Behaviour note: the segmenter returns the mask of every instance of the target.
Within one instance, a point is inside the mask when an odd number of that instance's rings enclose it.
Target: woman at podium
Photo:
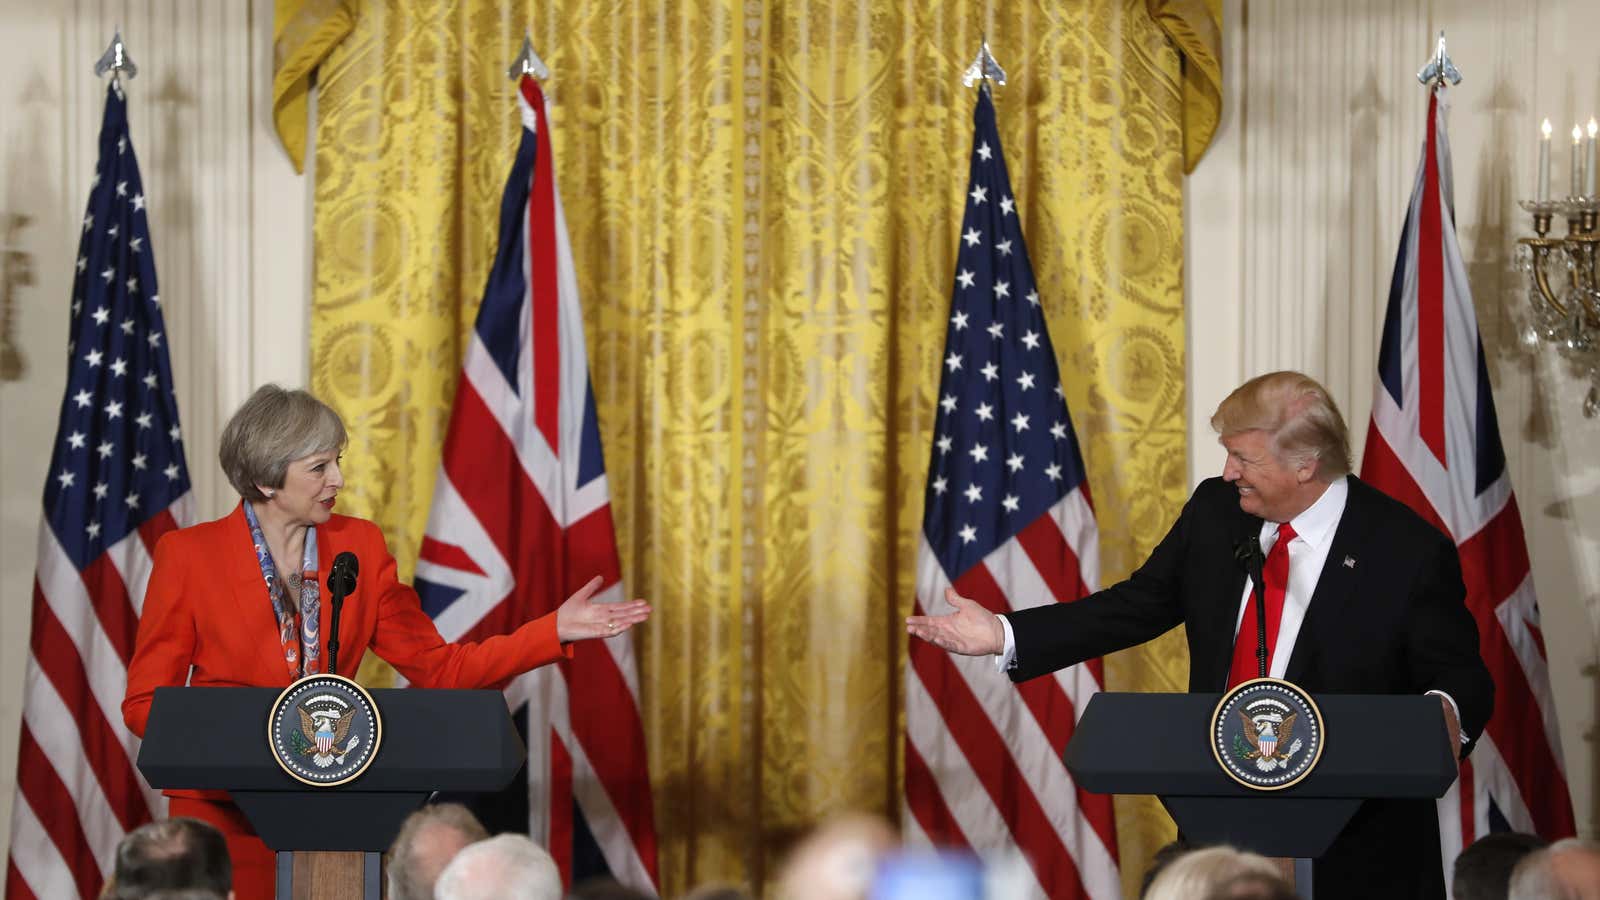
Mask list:
[[[418,687],[483,688],[571,655],[571,642],[619,635],[651,615],[647,602],[594,603],[601,581],[597,576],[550,613],[506,634],[475,643],[445,643],[411,587],[398,580],[395,561],[375,523],[333,512],[344,481],[338,464],[347,433],[337,413],[306,392],[267,385],[256,391],[234,415],[223,432],[219,455],[222,468],[242,502],[224,518],[168,533],[157,544],[121,711],[131,732],[143,737],[155,688],[167,686],[285,686],[305,675],[327,672],[324,646],[332,615],[324,587],[333,560],[342,552],[356,555],[360,574],[340,613],[338,674],[353,678],[364,651],[370,649]],[[199,818],[221,829],[228,843],[239,900],[272,897],[275,858],[224,791],[169,790],[170,815]]]

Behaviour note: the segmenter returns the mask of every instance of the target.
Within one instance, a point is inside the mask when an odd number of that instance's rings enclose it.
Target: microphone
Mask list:
[[[327,639],[328,659],[328,673],[337,674],[338,639],[341,609],[344,599],[355,590],[359,566],[357,557],[349,551],[343,551],[335,557],[327,582],[332,606],[330,632]]]
[[[1235,545],[1234,552],[1235,558],[1251,580],[1256,609],[1258,677],[1267,677],[1268,671],[1267,629],[1264,599],[1264,555],[1261,550],[1259,536],[1252,534]]]

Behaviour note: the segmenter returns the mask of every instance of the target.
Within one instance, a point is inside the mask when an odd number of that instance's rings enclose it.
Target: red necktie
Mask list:
[[[1269,673],[1281,621],[1289,569],[1289,545],[1296,535],[1290,523],[1284,523],[1279,526],[1276,540],[1267,555],[1263,571],[1266,617],[1266,641]],[[1257,627],[1256,592],[1252,591],[1247,601],[1236,639],[1227,685],[1229,689],[1242,682],[1259,677],[1257,657]]]

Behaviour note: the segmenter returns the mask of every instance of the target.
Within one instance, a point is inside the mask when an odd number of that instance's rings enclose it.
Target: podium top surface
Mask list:
[[[1436,696],[1321,694],[1313,696],[1324,721],[1324,752],[1316,768],[1298,785],[1267,793],[1245,787],[1226,775],[1215,759],[1210,742],[1210,725],[1220,694],[1156,693],[1099,693],[1090,700],[1064,755],[1068,767],[1080,787],[1095,793],[1152,794],[1167,796],[1357,798],[1436,798],[1443,795],[1457,775]]]
[[[381,745],[370,767],[356,779],[341,786],[310,788],[289,776],[272,756],[267,739],[269,709],[282,690],[275,688],[173,688],[157,688],[137,764],[151,786],[162,789],[211,789],[237,791],[390,792],[495,791],[509,783],[525,759],[525,749],[513,725],[502,693],[489,690],[382,689],[370,691],[382,720]]]

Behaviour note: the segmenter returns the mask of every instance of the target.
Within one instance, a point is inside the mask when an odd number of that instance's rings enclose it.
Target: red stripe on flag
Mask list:
[[[1463,573],[1469,587],[1468,605],[1476,612],[1480,609],[1487,613],[1521,587],[1531,570],[1518,504],[1512,494],[1501,509],[1475,534],[1459,544]],[[1475,581],[1483,593],[1476,597],[1470,592]]]
[[[1393,498],[1405,504],[1440,531],[1454,538],[1442,519],[1403,463],[1394,452],[1374,419],[1369,425],[1360,478]]]
[[[67,864],[83,898],[97,897],[103,880],[96,858],[78,815],[72,796],[49,759],[34,739],[28,726],[23,723],[18,748],[18,791],[34,812],[35,817]]]
[[[1075,897],[1084,895],[1076,864],[1052,825],[1031,785],[1014,760],[997,730],[947,654],[927,642],[911,641],[909,655],[912,665],[941,710],[950,734],[986,790],[1049,897]]]
[[[441,542],[425,535],[419,551],[419,560],[482,576],[485,574],[472,558],[458,546]]]
[[[561,357],[555,209],[555,190],[549,131],[542,92],[529,76],[521,78],[522,93],[532,107],[536,118],[536,140],[535,165],[529,197],[527,250],[530,276],[531,326],[530,345],[533,363],[533,408],[535,425],[555,454],[560,454],[559,419]]]
[[[907,804],[918,825],[931,842],[937,846],[970,847],[970,842],[944,801],[936,780],[908,735],[905,741],[905,784]]]
[[[107,553],[102,553],[84,568],[80,574],[101,630],[119,657],[125,670],[130,662],[138,630],[138,614],[134,609],[121,574]]]
[[[5,893],[6,900],[37,900],[36,896],[26,883],[16,865],[14,859],[9,859],[6,872]],[[96,896],[95,894],[85,894],[84,898]]]
[[[1495,680],[1496,702],[1487,728],[1541,836],[1553,840],[1576,833],[1568,785],[1557,764],[1534,691],[1495,611],[1524,580],[1528,571],[1519,512],[1513,497],[1485,527],[1459,548],[1467,594],[1467,604],[1479,626],[1480,652]]]
[[[1420,437],[1442,466],[1448,468],[1445,444],[1444,412],[1445,398],[1443,247],[1441,199],[1439,180],[1436,125],[1437,95],[1430,97],[1427,124],[1423,190],[1419,215],[1419,233],[1417,250],[1419,418]]]
[[[564,887],[571,888],[573,879],[572,864],[573,834],[573,768],[571,756],[554,728],[549,731],[550,751],[549,794],[550,799],[549,838],[548,851],[556,861]]]
[[[175,530],[179,527],[169,505],[138,526],[138,533],[147,553],[153,557],[156,545],[160,538],[170,531]]]
[[[1039,677],[1013,685],[1035,718],[1051,747],[1060,755],[1074,734],[1077,716],[1074,705],[1059,682],[1053,677]],[[1116,840],[1112,796],[1088,792],[1074,783],[1078,807],[1115,860],[1116,856]],[[959,594],[977,601],[996,614],[1011,610],[1002,590],[984,564],[972,568],[954,583]],[[1059,531],[1047,517],[1041,517],[1059,537]]]
[[[1090,586],[1083,580],[1080,559],[1054,519],[1049,516],[1040,516],[1017,534],[1016,538],[1058,602],[1071,602],[1092,593]],[[1097,657],[1085,663],[1099,685],[1104,685],[1103,660]],[[1087,503],[1087,482],[1080,486]]]
[[[1463,849],[1468,846],[1476,839],[1475,816],[1474,810],[1475,800],[1474,772],[1470,758],[1460,762],[1457,784],[1461,833],[1461,845]]]
[[[55,688],[63,704],[62,709],[49,711],[51,715],[69,715],[75,721],[85,755],[123,829],[127,831],[151,820],[151,814],[126,751],[117,737],[92,691],[78,650],[46,601],[36,579],[34,594],[31,646],[36,663]]]

